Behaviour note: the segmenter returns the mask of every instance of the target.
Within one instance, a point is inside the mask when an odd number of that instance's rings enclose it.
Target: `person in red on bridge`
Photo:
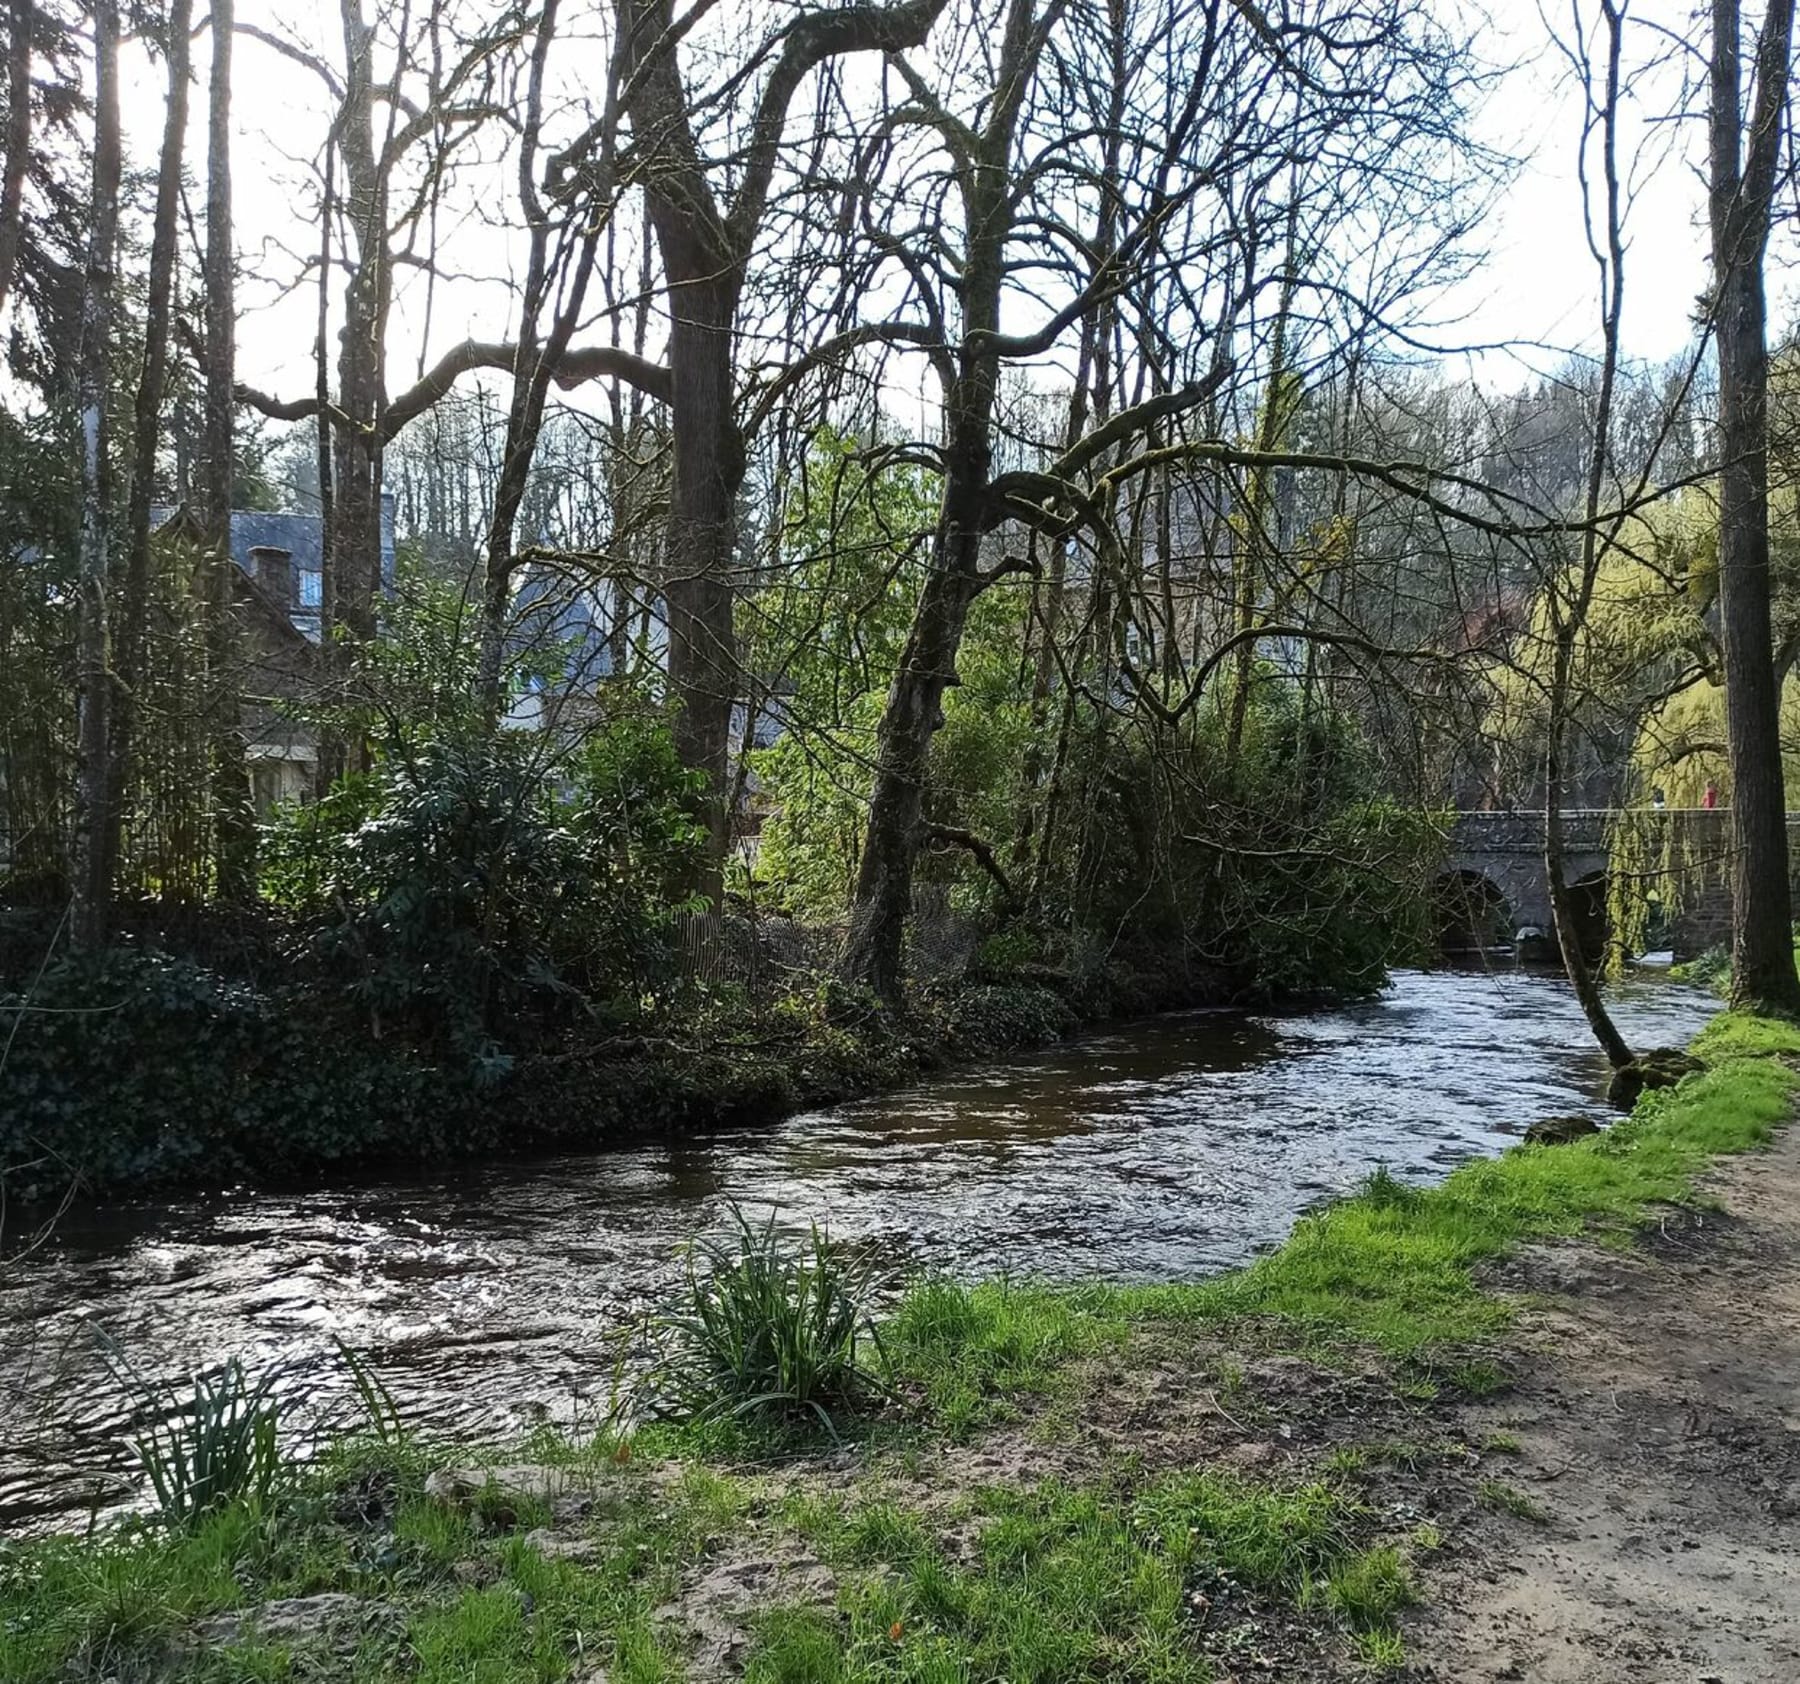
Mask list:
[[[1718,789],[1715,782],[1709,781],[1706,785],[1702,799],[1702,806],[1704,810],[1715,810],[1718,805]]]

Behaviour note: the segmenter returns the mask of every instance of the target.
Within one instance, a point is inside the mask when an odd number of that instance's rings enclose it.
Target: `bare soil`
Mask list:
[[[1512,1359],[1514,1385],[1502,1396],[1458,1409],[1458,1428],[1468,1443],[1518,1442],[1503,1482],[1541,1517],[1507,1512],[1505,1497],[1489,1490],[1488,1512],[1426,1584],[1427,1604],[1408,1634],[1412,1678],[1444,1684],[1800,1684],[1800,1129],[1788,1128],[1769,1152],[1737,1160],[1712,1181],[1721,1212],[1674,1212],[1627,1253],[1576,1245],[1534,1249],[1511,1262],[1494,1284],[1532,1297]]]

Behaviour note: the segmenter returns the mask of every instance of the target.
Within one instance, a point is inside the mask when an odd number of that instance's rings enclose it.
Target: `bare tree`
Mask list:
[[[1630,0],[1601,0],[1603,71],[1596,88],[1578,6],[1575,17],[1576,39],[1569,44],[1587,103],[1580,176],[1588,198],[1590,241],[1599,275],[1602,350],[1592,429],[1579,558],[1570,581],[1554,566],[1544,595],[1549,614],[1551,641],[1544,757],[1545,823],[1544,861],[1555,929],[1564,966],[1592,1032],[1616,1070],[1633,1063],[1633,1054],[1607,1010],[1583,944],[1566,875],[1563,810],[1566,789],[1564,754],[1570,719],[1576,655],[1592,606],[1607,545],[1600,523],[1610,464],[1625,282],[1622,189],[1618,149],[1625,14]],[[1599,160],[1598,207],[1586,152],[1597,139]]]
[[[1770,0],[1755,45],[1747,125],[1744,105],[1740,0],[1713,0],[1709,74],[1709,213],[1712,241],[1713,303],[1719,374],[1719,594],[1733,824],[1733,1000],[1738,1004],[1800,1013],[1800,982],[1793,951],[1785,798],[1779,730],[1779,690],[1773,652],[1768,517],[1768,369],[1764,270],[1777,174],[1788,115],[1795,0]]]
[[[551,381],[566,355],[579,324],[602,233],[610,224],[616,171],[616,67],[611,67],[596,156],[577,177],[557,218],[538,184],[544,116],[544,79],[557,21],[557,0],[546,0],[532,53],[518,150],[517,187],[529,230],[528,259],[512,366],[512,388],[499,476],[487,534],[480,679],[487,715],[498,718],[504,637],[514,578],[515,530],[539,440]],[[554,289],[562,291],[546,331],[542,317]]]
[[[236,472],[235,363],[236,315],[231,150],[232,55],[235,30],[235,0],[212,0],[212,58],[209,78],[206,237],[203,264],[205,343],[205,379],[202,462],[196,501],[204,552],[209,605],[208,632],[211,693],[207,700],[212,739],[212,817],[216,890],[226,901],[246,901],[254,895],[255,833],[248,774],[239,722],[238,652],[232,575],[231,520]]]
[[[710,839],[704,891],[717,896],[729,824],[726,796],[731,709],[738,692],[731,570],[736,532],[736,503],[746,472],[746,442],[734,404],[735,321],[770,196],[790,105],[809,75],[834,58],[853,53],[899,53],[924,41],[946,0],[922,0],[799,10],[770,41],[752,42],[734,81],[772,59],[736,154],[736,189],[723,190],[718,166],[701,152],[694,114],[706,104],[684,84],[677,45],[706,7],[676,16],[672,0],[619,0],[618,17],[626,80],[622,102],[631,122],[639,174],[661,257],[669,310],[668,367],[673,470],[663,589],[669,628],[669,680],[678,705],[675,733],[683,764],[706,777],[703,814]]]
[[[866,835],[839,972],[891,1000],[899,996],[902,943],[925,821],[930,754],[971,607],[986,590],[1034,563],[997,547],[1004,529],[1034,532],[1040,544],[1078,546],[1089,574],[1084,634],[1098,669],[1079,676],[1103,712],[1117,684],[1170,724],[1192,709],[1219,656],[1183,675],[1165,638],[1158,662],[1184,700],[1159,697],[1160,675],[1137,669],[1128,644],[1146,485],[1173,462],[1270,471],[1315,459],[1218,438],[1215,400],[1235,372],[1237,334],[1265,289],[1301,288],[1322,299],[1344,290],[1302,274],[1289,261],[1294,158],[1329,159],[1305,203],[1322,228],[1342,224],[1350,183],[1423,178],[1412,153],[1424,137],[1450,135],[1457,101],[1444,42],[1413,34],[1401,9],[1383,5],[1354,30],[1359,74],[1347,75],[1348,39],[1332,6],[1306,7],[1277,32],[1258,9],[1208,1],[1129,7],[1110,23],[1058,1],[1008,0],[996,22],[972,15],[940,87],[899,59],[909,95],[894,123],[931,135],[939,155],[915,167],[908,237],[890,245],[917,314],[849,331],[922,348],[944,393],[939,437],[903,454],[934,464],[943,499],[913,626],[881,720]],[[1115,344],[1106,348],[1117,398],[1029,467],[1001,465],[995,401],[1004,368],[1047,357],[1118,299],[1156,350],[1127,370]],[[1067,209],[1112,172],[1088,144],[1114,127],[1101,114],[1070,120],[1109,92],[1078,45],[1090,27],[1129,30],[1132,104],[1116,227],[1074,238]],[[1224,657],[1284,629],[1259,623],[1239,630]],[[1386,82],[1362,73],[1380,55],[1406,70]],[[1032,331],[1006,332],[1002,313],[1038,320]],[[1061,787],[1053,753],[1049,787]],[[1277,385],[1288,356],[1273,359]],[[1210,437],[1191,438],[1195,417]],[[1040,856],[1052,827],[1038,828]]]
[[[123,797],[132,755],[139,698],[145,680],[145,623],[150,589],[152,508],[167,372],[188,105],[192,0],[171,0],[163,41],[168,90],[158,171],[147,282],[142,365],[134,401],[130,484],[127,502],[125,554],[115,644],[118,675],[101,840],[104,880],[112,884],[119,850]]]

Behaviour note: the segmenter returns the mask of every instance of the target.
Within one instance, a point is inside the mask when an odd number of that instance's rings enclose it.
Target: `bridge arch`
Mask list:
[[[1478,951],[1508,944],[1513,936],[1513,912],[1505,892],[1493,878],[1477,868],[1453,867],[1441,873],[1433,886],[1432,914],[1439,948],[1445,955]]]
[[[1611,931],[1608,904],[1610,889],[1610,872],[1605,868],[1596,868],[1576,877],[1567,885],[1577,941],[1584,959],[1591,965],[1598,965],[1605,959]]]

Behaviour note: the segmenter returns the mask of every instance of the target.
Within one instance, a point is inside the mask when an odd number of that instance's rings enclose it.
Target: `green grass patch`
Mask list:
[[[1048,1390],[1070,1360],[1122,1341],[1127,1325],[1110,1307],[1110,1295],[1102,1290],[1023,1285],[1003,1280],[968,1286],[941,1277],[914,1284],[882,1332],[895,1380],[922,1395],[935,1426],[956,1438],[1006,1412],[1006,1399]]]
[[[794,1504],[787,1517],[839,1571],[841,1588],[835,1618],[815,1608],[772,1612],[760,1631],[747,1676],[767,1684],[816,1684],[821,1681],[1018,1679],[1050,1684],[1097,1678],[1198,1684],[1212,1676],[1201,1645],[1200,1590],[1227,1580],[1251,1591],[1331,1612],[1352,1632],[1392,1634],[1395,1616],[1413,1595],[1399,1552],[1358,1545],[1360,1512],[1342,1492],[1322,1483],[1275,1486],[1205,1470],[1164,1477],[1137,1491],[1110,1485],[1077,1488],[1052,1480],[1029,1490],[995,1486],[970,1493],[952,1522],[962,1542],[951,1551],[922,1518],[884,1502],[851,1507],[841,1499]]]
[[[1687,1200],[1713,1157],[1762,1147],[1789,1112],[1800,1077],[1783,1059],[1800,1056],[1800,1027],[1726,1012],[1695,1043],[1709,1067],[1672,1089],[1645,1095],[1632,1116],[1600,1135],[1559,1147],[1520,1147],[1498,1159],[1468,1163],[1435,1188],[1408,1188],[1379,1171],[1361,1193],[1301,1221],[1287,1245],[1239,1273],[1202,1285],[1121,1289],[1106,1307],[1129,1318],[1211,1321],[1271,1317],[1305,1341],[1363,1340],[1401,1357],[1483,1341],[1505,1328],[1509,1305],[1479,1288],[1475,1271],[1523,1242],[1598,1230],[1628,1233],[1655,1204]],[[1469,1365],[1449,1377],[1478,1391],[1498,1376]]]
[[[237,1502],[180,1526],[120,1525],[82,1539],[50,1539],[0,1545],[0,1677],[7,1684],[208,1684],[268,1679],[388,1684],[554,1684],[585,1659],[626,1684],[652,1684],[684,1675],[654,1629],[653,1610],[676,1595],[681,1575],[743,1511],[743,1497],[732,1481],[697,1467],[672,1484],[645,1485],[623,1506],[611,1503],[589,1559],[548,1559],[525,1541],[525,1530],[545,1517],[535,1501],[447,1503],[423,1495],[425,1457],[413,1446],[384,1463],[389,1447],[363,1445],[335,1451],[314,1467],[289,1470],[280,1497],[265,1505]],[[187,1635],[195,1622],[210,1615],[323,1591],[344,1592],[397,1611],[397,1620],[378,1622],[351,1652],[251,1641],[221,1649],[198,1649]]]
[[[1545,1524],[1548,1519],[1546,1511],[1529,1495],[1502,1481],[1486,1479],[1478,1487],[1477,1496],[1482,1505],[1495,1512],[1508,1514],[1538,1524]]]

